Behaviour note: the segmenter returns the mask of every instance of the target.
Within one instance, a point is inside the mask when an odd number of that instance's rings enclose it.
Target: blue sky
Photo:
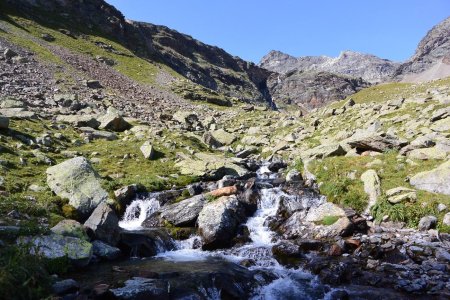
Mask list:
[[[105,0],[117,8],[129,19],[164,25],[191,36],[205,43],[217,46],[244,59],[257,62],[271,50],[279,50],[295,56],[314,55],[322,55],[337,56],[341,50],[351,50],[373,54],[396,61],[404,61],[412,55],[418,43],[430,28],[450,15],[450,0],[444,0],[335,0],[271,0],[189,0]]]

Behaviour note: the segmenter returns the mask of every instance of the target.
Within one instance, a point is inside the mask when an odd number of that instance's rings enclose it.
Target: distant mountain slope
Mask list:
[[[351,51],[343,51],[338,57],[316,56],[308,56],[296,58],[287,54],[277,51],[272,51],[263,57],[259,65],[265,69],[283,74],[291,70],[308,71],[323,71],[358,78],[360,77],[366,81],[373,83],[381,82],[389,78],[393,75],[399,64],[388,60],[379,58],[373,55],[360,53]]]
[[[308,110],[321,107],[331,102],[341,100],[365,87],[371,85],[360,78],[357,79],[349,77],[321,71],[317,72],[313,71],[305,72],[295,70],[284,74],[275,74],[268,78],[268,86],[271,92],[273,100],[278,106],[280,103],[289,104],[294,104]]]
[[[432,80],[450,76],[450,17],[449,17],[431,29],[427,34],[420,42],[413,56],[399,67],[396,73],[396,78],[405,81],[416,82]]]
[[[15,11],[15,13],[36,21],[43,26],[59,29],[69,30],[76,35],[90,34],[95,35],[100,35],[108,39],[119,42],[139,56],[168,66],[191,81],[213,90],[231,97],[236,97],[245,101],[270,101],[270,96],[265,84],[270,72],[250,63],[229,54],[218,47],[207,45],[188,36],[166,27],[140,22],[126,20],[122,14],[116,9],[102,0],[69,1],[65,0],[4,0],[2,10]]]

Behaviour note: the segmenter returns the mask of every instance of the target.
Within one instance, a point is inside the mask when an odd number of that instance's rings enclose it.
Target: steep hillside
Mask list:
[[[2,2],[2,13],[7,14],[3,18],[8,20],[10,16],[21,16],[33,20],[40,26],[60,31],[65,30],[70,32],[70,36],[77,38],[92,36],[101,37],[109,41],[115,42],[128,49],[139,58],[148,60],[157,64],[162,64],[169,67],[190,81],[229,97],[235,97],[245,101],[270,101],[270,96],[265,85],[265,80],[270,73],[252,64],[232,56],[219,48],[204,44],[186,35],[181,34],[166,27],[126,20],[120,12],[102,0],[89,0],[82,3],[68,1],[46,0],[31,1],[27,0],[13,1],[7,0]],[[107,51],[107,41],[105,45],[97,44]],[[57,45],[58,40],[54,40]]]
[[[396,78],[409,82],[418,82],[442,78],[450,75],[450,17],[449,17],[431,29],[427,34],[420,42],[414,55],[406,62],[400,66],[396,73]]]
[[[356,78],[360,78],[371,83],[375,83],[384,81],[390,78],[394,73],[399,64],[388,60],[379,58],[373,55],[360,53],[351,51],[343,51],[338,57],[316,56],[308,56],[296,58],[278,51],[272,51],[263,57],[259,65],[268,70],[284,74],[292,70],[305,71],[322,71]]]

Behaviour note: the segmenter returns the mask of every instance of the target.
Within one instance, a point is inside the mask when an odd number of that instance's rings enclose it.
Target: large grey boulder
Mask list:
[[[121,132],[131,128],[132,126],[122,117],[118,111],[112,108],[108,108],[107,113],[97,119],[101,123],[99,127],[101,129],[114,131],[119,132]]]
[[[421,218],[418,225],[418,229],[422,231],[425,231],[435,227],[437,223],[437,218],[434,216],[426,216]]]
[[[8,117],[2,116],[0,114],[0,129],[7,129],[9,128],[9,124],[10,122]]]
[[[114,210],[105,202],[101,202],[86,221],[84,225],[95,237],[97,239],[105,242],[113,246],[116,245],[120,238],[119,220]]]
[[[108,199],[108,194],[101,186],[100,181],[100,177],[90,164],[86,158],[80,156],[65,161],[57,165],[51,167],[47,169],[47,182],[51,190],[58,196],[69,199],[69,204],[73,206],[80,214],[82,216],[86,217],[101,203]]]
[[[365,211],[365,213],[369,213],[370,210],[372,206],[376,204],[377,199],[381,194],[381,186],[380,179],[378,175],[375,170],[370,169],[366,171],[361,175],[361,180],[364,184],[364,190],[368,196],[369,198],[369,202],[367,207]]]
[[[449,160],[432,170],[419,173],[414,176],[410,179],[410,184],[415,187],[419,189],[435,193],[439,193],[443,194],[450,195],[450,160]]]
[[[30,246],[30,254],[35,255],[40,255],[51,260],[66,258],[68,258],[73,265],[81,267],[88,265],[93,253],[92,244],[87,241],[78,238],[59,235],[57,234],[50,234],[52,235],[29,237],[20,237],[17,242],[20,245],[26,245]]]
[[[124,287],[113,289],[110,290],[115,299],[119,299],[123,300],[128,299],[160,299],[162,300],[169,299],[169,285],[167,281],[159,279],[151,279],[139,277],[134,277],[126,281]]]
[[[206,202],[204,195],[198,195],[191,198],[181,201],[177,203],[165,206],[159,211],[161,212],[160,216],[165,220],[176,226],[182,227],[185,226],[194,226],[200,212],[203,208]]]
[[[310,209],[307,215],[306,216],[305,221],[310,222],[320,222],[324,220],[324,218],[329,217],[336,217],[340,218],[342,217],[346,217],[345,211],[337,205],[330,202],[326,202],[316,208]]]
[[[245,211],[241,202],[234,196],[225,196],[211,202],[204,206],[198,217],[198,230],[203,242],[203,249],[210,250],[231,246],[232,240],[236,235],[239,224],[245,220]]]
[[[391,135],[383,133],[379,133],[370,131],[358,131],[353,135],[349,138],[343,141],[347,144],[352,148],[355,148],[359,151],[363,151],[370,150],[375,151],[382,152],[389,149],[399,149],[403,146],[407,144],[407,141],[403,140]]]

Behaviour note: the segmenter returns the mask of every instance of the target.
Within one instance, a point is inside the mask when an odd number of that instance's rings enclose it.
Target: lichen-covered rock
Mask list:
[[[381,186],[379,177],[376,172],[375,170],[370,169],[366,171],[361,175],[361,181],[363,181],[364,185],[364,190],[369,197],[369,202],[367,207],[365,211],[367,213],[369,212],[371,207],[376,203],[377,199],[381,194]]]
[[[146,141],[140,148],[141,151],[145,159],[149,159],[150,160],[154,158],[154,150],[153,146],[150,141]]]
[[[239,224],[245,220],[245,211],[242,203],[234,196],[225,196],[211,202],[204,206],[198,217],[198,229],[203,241],[203,248],[209,250],[226,247],[230,246],[233,238],[236,234]]]
[[[45,236],[25,237],[19,238],[17,242],[20,245],[30,245],[30,254],[36,255],[40,255],[51,260],[68,258],[74,265],[81,267],[88,265],[93,253],[93,249],[92,244],[87,241],[78,238],[59,235],[57,234],[53,234]]]
[[[56,234],[61,234],[59,235],[67,236],[76,237],[81,239],[88,240],[88,237],[84,227],[78,222],[74,220],[66,219],[61,221],[53,227],[51,229],[52,232]]]
[[[386,192],[386,196],[388,197],[388,201],[393,204],[396,204],[404,201],[415,202],[417,199],[417,194],[415,190],[406,188],[404,187],[396,187],[398,188],[391,189],[387,191]]]
[[[97,206],[97,207],[83,225],[95,236],[95,238],[105,242],[113,246],[116,245],[120,238],[120,229],[118,224],[119,220],[115,212],[106,202],[103,202]]]
[[[416,188],[427,191],[435,193],[439,193],[443,194],[450,195],[450,160],[432,170],[419,173],[414,176],[410,179],[410,184]]]
[[[86,158],[80,156],[65,161],[57,165],[51,167],[47,169],[47,182],[52,191],[60,197],[69,199],[69,204],[75,208],[81,216],[87,217],[98,205],[108,199],[108,193],[101,187],[99,175],[97,173],[92,167]]]
[[[326,217],[345,217],[346,215],[344,210],[338,206],[330,202],[327,202],[315,208],[310,209],[305,219],[305,221],[312,222],[320,222]]]
[[[193,226],[195,223],[201,210],[202,210],[206,202],[204,195],[198,195],[191,198],[180,201],[180,202],[169,205],[167,205],[160,209],[160,216],[165,220],[174,225],[179,227],[188,226]]]

